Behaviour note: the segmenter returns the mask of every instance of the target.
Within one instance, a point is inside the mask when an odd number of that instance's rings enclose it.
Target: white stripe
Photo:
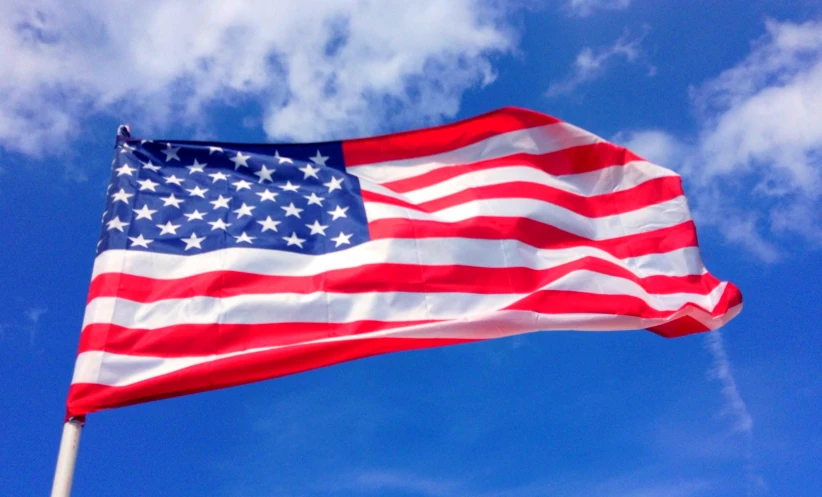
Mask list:
[[[488,339],[531,332],[536,329],[545,331],[571,329],[598,331],[639,329],[657,326],[667,321],[662,319],[642,319],[629,316],[619,316],[603,314],[574,314],[548,315],[522,311],[501,311],[465,320],[437,323],[430,323],[358,335],[322,339],[305,343],[322,343],[390,337],[399,338],[445,338]],[[110,386],[125,386],[197,365],[221,359],[295,346],[287,345],[252,349],[218,355],[165,358],[123,355],[98,351],[82,352],[77,358],[72,383],[94,383]],[[718,328],[731,319],[741,310],[741,303],[720,317],[712,318],[703,312],[693,309],[686,310],[675,317],[690,315],[712,329]]]
[[[372,241],[347,250],[323,255],[312,255],[252,248],[231,248],[189,256],[124,250],[108,250],[96,257],[92,278],[108,273],[123,273],[158,279],[176,279],[214,271],[226,270],[265,275],[296,276],[311,276],[329,271],[382,263],[438,265],[463,265],[492,268],[523,267],[534,269],[545,269],[587,257],[596,257],[624,267],[642,276],[659,275],[675,276],[698,275],[705,273],[698,247],[688,247],[661,254],[650,254],[632,258],[619,259],[599,249],[584,246],[564,249],[539,249],[515,240],[493,240],[450,238],[432,239],[389,239]]]
[[[384,186],[366,181],[361,181],[361,189],[404,200],[416,204],[444,197],[472,188],[515,182],[526,182],[548,186],[583,196],[601,195],[631,189],[654,178],[677,176],[675,172],[645,161],[634,161],[624,165],[619,165],[578,174],[555,176],[531,167],[519,165],[513,165],[490,169],[474,171],[419,189],[402,193],[398,193]]]
[[[98,297],[87,305],[83,325],[111,323],[132,329],[156,329],[175,325],[219,323],[234,324],[291,323],[295,322],[320,323],[344,323],[365,320],[392,322],[401,321],[463,319],[511,306],[532,293],[484,294],[449,292],[383,292],[351,293],[315,292],[307,294],[286,293],[242,295],[222,298],[200,296],[181,299],[170,299],[149,303],[141,303],[117,297]],[[707,295],[686,293],[664,294],[650,294],[637,284],[626,279],[585,270],[577,270],[534,290],[569,290],[601,295],[628,295],[642,299],[652,308],[662,311],[674,311],[686,304],[695,304],[709,310],[714,308],[726,285],[722,283]]]
[[[375,183],[384,183],[417,176],[441,168],[503,157],[519,153],[544,154],[572,147],[600,142],[603,140],[591,133],[567,123],[558,123],[503,133],[458,149],[429,156],[347,167],[347,172]]]
[[[458,222],[481,216],[526,218],[546,224],[585,238],[596,241],[643,233],[674,226],[690,220],[687,202],[683,195],[673,199],[630,212],[595,218],[590,218],[552,203],[531,199],[485,199],[468,202],[429,213],[421,212],[400,206],[371,201],[365,202],[366,214],[369,222],[385,219],[408,219],[441,222]]]

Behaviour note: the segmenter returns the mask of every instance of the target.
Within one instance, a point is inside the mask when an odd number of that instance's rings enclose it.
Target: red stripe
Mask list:
[[[88,301],[101,297],[117,297],[143,303],[203,296],[222,298],[250,294],[297,293],[306,294],[322,291],[351,294],[369,292],[405,292],[428,293],[456,292],[482,294],[529,293],[577,270],[585,270],[622,278],[637,284],[651,294],[691,293],[706,295],[718,285],[719,281],[710,274],[681,276],[660,275],[640,277],[626,268],[596,257],[587,256],[551,268],[537,269],[522,267],[507,267],[493,268],[459,265],[373,264],[329,271],[315,275],[296,276],[263,275],[233,271],[215,271],[177,279],[158,279],[122,273],[107,273],[97,276],[91,283]]]
[[[680,312],[687,309],[694,309],[708,314],[715,318],[725,314],[739,293],[737,288],[729,285],[713,309],[709,310],[693,303],[688,303],[676,310],[657,310],[641,298],[629,295],[606,295],[564,290],[543,290],[535,292],[505,309],[529,311],[545,314],[590,313],[594,314],[632,316],[646,319],[668,319]],[[741,303],[741,294],[738,299]]]
[[[567,232],[556,227],[526,218],[480,216],[454,223],[393,218],[368,222],[371,239],[405,238],[442,238],[455,237],[497,240],[514,239],[537,248],[554,249],[569,248],[586,246],[602,250],[620,259],[655,253],[664,253],[681,248],[697,246],[697,237],[693,221],[688,221],[671,227],[599,241],[595,241]]]
[[[150,330],[128,328],[111,324],[93,324],[86,327],[81,334],[79,352],[98,350],[127,355],[139,355],[159,357],[182,357],[229,353],[263,347],[292,345],[339,336],[350,336],[435,322],[430,320],[403,322],[362,321],[347,323],[309,323],[235,324],[218,323],[177,325]]]
[[[561,122],[550,116],[525,109],[507,107],[472,118],[440,126],[366,138],[342,141],[345,164],[350,167],[359,165],[433,155],[464,147],[502,133]]]
[[[364,201],[396,205],[422,212],[433,213],[446,208],[478,200],[508,198],[519,198],[540,200],[554,204],[590,218],[595,218],[630,212],[666,201],[684,195],[679,177],[670,176],[652,179],[632,188],[617,192],[587,197],[549,186],[529,182],[515,181],[503,184],[469,187],[459,192],[433,200],[416,204],[404,200],[365,190],[361,191]]]
[[[689,316],[685,316],[681,318],[649,329],[647,330],[667,338],[671,338],[685,336],[685,335],[709,331],[710,329],[699,321]]]
[[[84,415],[96,411],[155,400],[239,385],[287,375],[352,360],[385,353],[434,347],[468,342],[472,340],[446,339],[403,339],[381,338],[330,343],[308,344],[232,357],[194,366],[172,373],[122,387],[112,387],[94,384],[73,384],[70,388],[67,404],[67,418]]]
[[[472,172],[503,167],[516,166],[530,167],[555,176],[584,173],[614,166],[622,166],[633,161],[643,160],[643,159],[624,148],[605,142],[573,147],[541,155],[522,153],[472,163],[439,168],[415,177],[385,183],[381,185],[400,193],[412,191]]]
[[[430,320],[413,322],[392,322],[370,321],[337,324],[333,323],[241,324],[212,323],[208,324],[185,324],[150,330],[125,328],[120,326],[103,324],[89,325],[82,331],[79,352],[99,350],[127,355],[165,358],[222,354],[269,346],[298,345],[307,341],[429,324],[438,322]],[[612,316],[630,316],[645,319],[670,319],[683,309],[693,308],[716,317],[726,313],[729,307],[737,304],[738,289],[728,286],[714,309],[709,310],[693,304],[687,304],[676,310],[658,310],[641,298],[627,295],[608,295],[566,290],[542,290],[533,292],[501,310],[518,310],[550,315],[559,315],[572,313],[597,314],[605,318]]]

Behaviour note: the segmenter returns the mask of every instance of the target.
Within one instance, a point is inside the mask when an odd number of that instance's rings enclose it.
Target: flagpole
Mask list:
[[[70,496],[81,431],[84,421],[79,418],[72,418],[65,422],[60,444],[56,468],[55,471],[51,497],[68,497]]]

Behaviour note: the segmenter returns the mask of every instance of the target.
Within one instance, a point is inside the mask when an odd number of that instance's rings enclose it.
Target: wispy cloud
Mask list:
[[[35,308],[30,308],[25,311],[25,314],[28,319],[33,325],[37,325],[42,315],[46,313],[47,309],[40,307],[33,307]]]
[[[585,17],[599,11],[618,10],[622,10],[627,8],[631,5],[631,0],[569,0],[567,7],[572,15],[580,17]]]
[[[616,59],[623,59],[630,63],[636,61],[640,55],[640,44],[648,34],[648,29],[644,28],[642,33],[637,36],[624,35],[615,41],[612,45],[595,50],[589,47],[584,48],[577,56],[572,67],[571,74],[564,79],[551,84],[544,94],[550,98],[571,94],[581,85],[596,80],[604,75],[609,65]]]
[[[565,481],[534,483],[502,490],[489,492],[476,492],[472,494],[462,494],[476,497],[539,497],[552,496],[575,497],[605,496],[610,497],[698,497],[707,495],[712,485],[706,480],[666,478],[662,478],[640,473],[609,478],[599,482],[585,481]]]
[[[392,495],[396,493],[426,497],[448,497],[455,496],[478,497],[541,497],[557,495],[572,497],[606,496],[611,497],[697,497],[708,495],[714,488],[710,481],[699,479],[681,479],[656,475],[651,471],[641,471],[595,481],[579,478],[570,479],[563,476],[550,480],[532,482],[507,487],[495,488],[473,482],[469,479],[441,477],[434,478],[410,472],[383,470],[368,470],[349,474],[323,482],[314,489],[321,494],[344,492],[358,495],[381,494]]]
[[[38,332],[39,334],[41,318],[48,310],[43,307],[31,307],[24,310],[21,318],[14,319],[8,322],[0,323],[0,339],[4,339],[23,336],[28,336],[28,346],[33,348]]]
[[[752,52],[740,63],[701,85],[690,89],[700,131],[694,136],[682,140],[661,130],[646,130],[622,134],[615,138],[638,152],[680,171],[691,187],[689,193],[697,220],[703,226],[714,226],[731,243],[746,247],[753,254],[765,261],[778,261],[782,256],[776,242],[780,239],[802,239],[808,247],[822,248],[822,120],[818,119],[822,111],[822,22],[780,23],[768,20],[766,24],[766,35],[755,43]]]
[[[428,497],[449,497],[455,495],[465,495],[463,485],[457,481],[427,477],[405,472],[374,469],[345,475],[334,481],[331,485],[335,491],[344,490],[366,494],[370,493],[383,494],[394,494],[398,492],[405,494],[418,495]]]
[[[491,57],[515,49],[517,38],[508,21],[506,3],[489,0],[346,2],[326,0],[240,1],[198,0],[107,2],[42,0],[34,3],[4,2],[0,7],[0,144],[8,150],[34,153],[77,133],[83,121],[95,115],[116,114],[120,118],[130,118],[135,128],[144,132],[183,122],[197,131],[209,127],[204,111],[211,106],[251,100],[262,110],[262,127],[273,138],[315,139],[373,132],[382,125],[398,125],[410,120],[427,122],[456,114],[462,92],[472,86],[488,84],[496,78]]]
[[[722,386],[721,391],[724,402],[724,407],[721,415],[729,417],[732,421],[732,432],[745,437],[745,452],[744,456],[746,460],[745,474],[746,484],[746,494],[750,496],[761,493],[766,487],[764,480],[757,470],[752,449],[754,421],[746,404],[741,395],[726,351],[721,333],[717,331],[712,331],[706,334],[706,346],[712,357],[712,366],[709,372],[709,377],[718,381]]]
[[[712,357],[712,367],[709,372],[710,377],[719,381],[722,386],[722,393],[725,403],[723,414],[732,418],[733,431],[739,433],[750,436],[753,430],[753,420],[746,405],[739,392],[724,345],[721,333],[717,330],[706,334],[706,343]]]
[[[26,328],[29,333],[30,345],[33,347],[36,336],[39,331],[39,323],[41,318],[47,311],[47,309],[42,307],[33,307],[26,310],[24,313],[28,321]]]

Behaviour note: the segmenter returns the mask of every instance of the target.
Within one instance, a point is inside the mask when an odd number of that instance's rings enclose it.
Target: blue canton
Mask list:
[[[341,141],[312,144],[256,145],[171,141],[135,140],[122,130],[116,147],[98,251],[121,249],[188,255],[235,247],[251,247],[318,255],[348,248],[369,241],[367,222],[358,179],[345,172]]]

